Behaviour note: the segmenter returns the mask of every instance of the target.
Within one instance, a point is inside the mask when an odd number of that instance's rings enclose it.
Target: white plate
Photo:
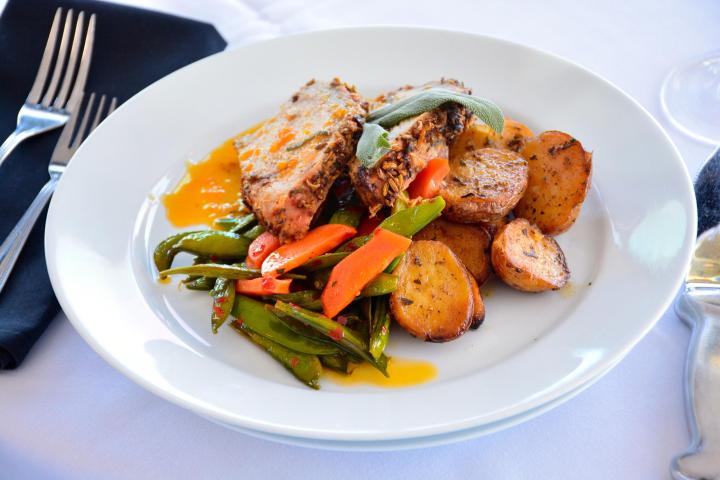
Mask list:
[[[156,394],[223,424],[274,435],[330,441],[390,441],[440,435],[502,422],[556,401],[591,381],[617,362],[642,338],[669,304],[680,283],[694,239],[696,216],[691,183],[678,153],[657,123],[636,103],[613,86],[579,66],[534,49],[494,39],[460,33],[424,29],[381,27],[318,32],[283,38],[219,54],[182,69],[139,93],[102,124],[78,151],[53,199],[45,235],[49,272],[62,307],[83,338],[112,365]],[[443,76],[462,79],[480,95],[494,99],[511,116],[527,123],[533,130],[557,129],[570,132],[594,152],[594,186],[575,227],[559,238],[572,272],[575,292],[528,295],[498,285],[486,303],[487,319],[482,328],[446,345],[417,342],[399,330],[392,335],[390,354],[433,361],[440,371],[436,381],[407,389],[349,388],[325,383],[320,393],[303,387],[261,351],[226,328],[216,337],[209,333],[207,297],[154,282],[149,253],[157,241],[172,232],[155,198],[180,178],[185,160],[196,160],[227,138],[275,112],[279,104],[310,77],[327,79],[337,75],[369,95],[404,83],[418,83]]]

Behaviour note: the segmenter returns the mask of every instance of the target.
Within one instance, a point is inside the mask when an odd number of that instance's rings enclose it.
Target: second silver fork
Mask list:
[[[81,112],[82,93],[79,97],[77,106],[73,111],[59,138],[51,158],[48,169],[50,178],[40,191],[20,220],[0,246],[0,292],[2,291],[36,221],[51,197],[72,156],[85,138],[86,130],[88,135],[94,130],[103,118],[112,113],[117,104],[117,99],[113,96],[106,113],[104,112],[107,99],[105,95],[101,96],[92,121],[88,130],[88,123],[94,106],[96,95],[92,93],[85,107],[81,122],[77,129],[75,127]]]

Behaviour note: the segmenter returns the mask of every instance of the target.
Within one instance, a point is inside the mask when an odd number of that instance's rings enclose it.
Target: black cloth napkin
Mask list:
[[[122,102],[156,80],[192,62],[224,49],[227,44],[212,25],[173,16],[101,2],[74,0],[9,0],[0,18],[0,138],[0,142],[14,130],[17,113],[32,85],[55,11],[59,7],[81,11],[97,14],[95,45],[86,91],[93,91],[115,96]],[[16,368],[59,310],[47,273],[44,252],[44,235],[45,213],[32,233],[0,297],[0,369]],[[47,166],[59,134],[60,129],[25,141],[15,150],[0,169],[0,240],[6,237],[48,178]]]

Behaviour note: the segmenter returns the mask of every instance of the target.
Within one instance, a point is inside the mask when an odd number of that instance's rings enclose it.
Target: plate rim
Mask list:
[[[76,315],[69,299],[58,295],[58,300],[72,325],[95,352],[115,368],[139,385],[164,399],[204,416],[210,416],[223,422],[254,430],[258,430],[292,437],[334,440],[412,439],[462,430],[493,422],[471,418],[452,423],[428,426],[417,429],[380,436],[373,433],[356,432],[339,434],[322,430],[303,430],[239,416],[230,416],[191,400],[179,397],[168,390],[156,385],[118,360],[93,337]],[[217,56],[231,55],[236,51],[252,49],[258,46],[301,38],[348,32],[363,32],[383,30],[415,31],[419,34],[430,32],[443,35],[457,35],[505,44],[513,47],[532,51],[535,55],[546,56],[583,71],[612,89],[634,105],[663,137],[673,154],[673,160],[684,174],[682,181],[692,193],[692,184],[686,164],[677,148],[663,127],[640,103],[614,84],[587,68],[573,61],[552,53],[531,46],[497,37],[457,30],[429,27],[379,25],[374,26],[342,27],[302,32],[261,41],[214,54],[175,71],[144,88],[125,103],[140,101],[148,92],[158,88],[157,84],[199,64],[212,61]],[[676,296],[669,293],[655,308],[644,328],[621,348],[616,351],[604,362],[595,366],[587,373],[565,383],[563,388],[555,388],[551,394],[544,394],[542,402],[535,400],[525,402],[524,412],[564,396],[591,379],[595,382],[617,365],[654,326]],[[46,261],[54,291],[61,291],[59,273],[56,269],[51,246],[52,223],[56,215],[53,198],[46,223],[45,244]],[[692,245],[696,228],[697,214],[695,202],[688,203],[692,214],[688,220],[689,227],[684,242],[692,236]],[[685,278],[679,274],[673,285],[672,291],[677,291]],[[688,264],[692,253],[692,246],[684,252],[684,264]],[[612,367],[603,370],[603,366],[612,363]],[[124,103],[117,111],[125,108]]]

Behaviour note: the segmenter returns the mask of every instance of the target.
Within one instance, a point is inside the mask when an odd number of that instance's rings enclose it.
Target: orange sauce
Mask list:
[[[393,357],[389,360],[388,367],[389,377],[386,377],[368,363],[359,364],[348,376],[328,369],[324,370],[324,376],[336,384],[347,386],[366,384],[387,388],[397,388],[423,384],[437,377],[437,368],[429,362],[412,360]]]
[[[577,289],[576,285],[572,282],[568,281],[565,286],[558,290],[558,291],[563,298],[572,298],[577,293]]]

